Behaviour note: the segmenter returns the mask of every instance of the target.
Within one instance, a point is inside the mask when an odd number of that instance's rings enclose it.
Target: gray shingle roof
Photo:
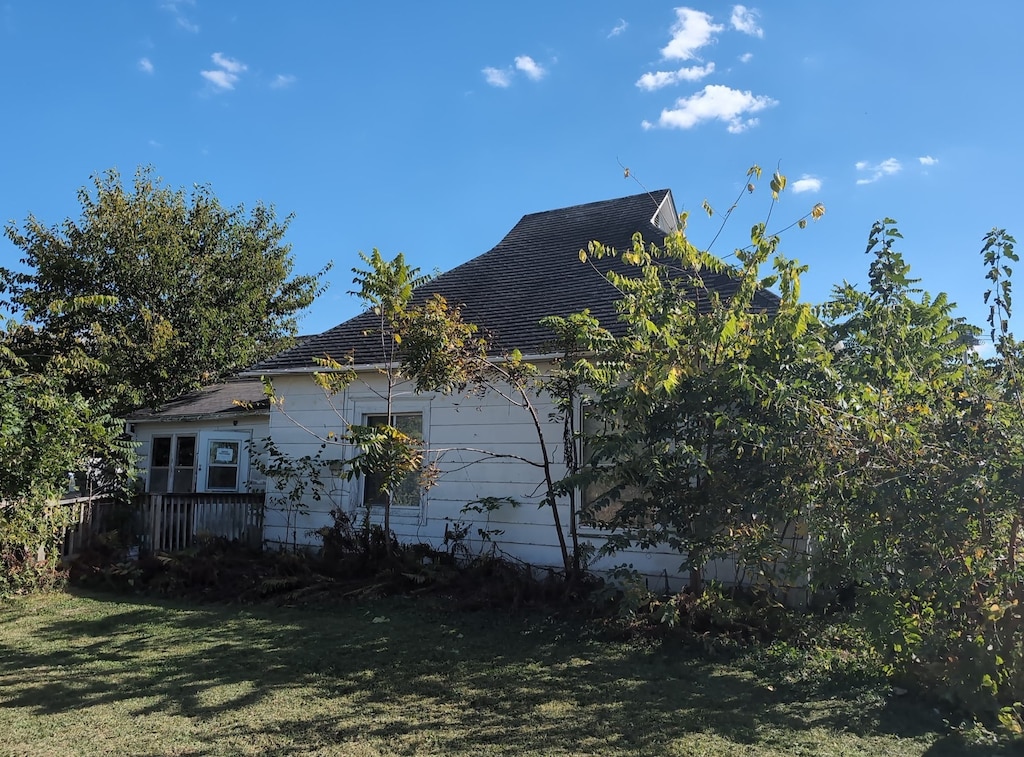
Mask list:
[[[223,383],[207,386],[176,398],[157,409],[145,409],[137,411],[128,416],[128,420],[137,421],[155,420],[160,421],[177,420],[202,416],[228,416],[258,413],[265,414],[269,412],[269,402],[265,395],[262,384],[258,378],[230,378]],[[236,401],[251,404],[251,408],[239,406]]]
[[[588,308],[603,326],[614,331],[616,291],[601,274],[608,269],[627,270],[618,258],[596,261],[594,266],[580,263],[578,252],[594,240],[619,250],[631,248],[633,235],[639,231],[647,242],[662,244],[667,233],[651,223],[671,192],[664,190],[525,215],[493,249],[437,277],[416,290],[415,299],[420,302],[437,293],[443,295],[452,304],[461,304],[464,319],[490,335],[497,350],[519,349],[523,354],[545,354],[552,334],[538,322],[548,315],[568,315]],[[365,333],[374,329],[374,318],[366,312],[254,366],[247,373],[268,373],[313,367],[313,357],[330,356],[339,360],[352,353],[356,366],[383,362],[379,336]],[[726,276],[705,277],[705,282],[728,296],[736,285]]]

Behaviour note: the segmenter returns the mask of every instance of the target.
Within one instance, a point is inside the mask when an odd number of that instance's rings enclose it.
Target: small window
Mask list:
[[[207,491],[236,491],[238,487],[240,452],[240,443],[236,441],[217,440],[209,442],[207,466]]]
[[[419,507],[421,499],[420,472],[414,471],[409,473],[392,494],[392,505],[398,507]],[[369,471],[363,477],[363,504],[381,506],[387,503],[387,495],[382,488],[382,476]],[[423,413],[405,413],[391,415],[391,425],[408,436],[423,440]],[[388,416],[384,414],[365,416],[365,425],[372,427],[387,424]]]

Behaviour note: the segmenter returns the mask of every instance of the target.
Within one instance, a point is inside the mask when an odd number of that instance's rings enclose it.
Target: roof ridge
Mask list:
[[[671,191],[667,188],[663,188],[621,197],[616,197],[568,206],[529,213],[523,215],[521,220],[547,214],[562,213],[569,211],[577,211],[584,208],[612,203],[622,203],[643,198],[652,200],[654,207],[652,214],[658,210],[666,195]]]

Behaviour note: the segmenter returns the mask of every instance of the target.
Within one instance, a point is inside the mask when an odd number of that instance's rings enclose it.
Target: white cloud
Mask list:
[[[139,70],[145,73],[150,74],[154,73],[154,67],[151,61],[146,57],[142,57],[138,62],[138,66]]]
[[[500,69],[492,67],[485,67],[482,71],[488,84],[495,87],[506,88],[511,85],[512,70],[507,68],[505,69]]]
[[[743,63],[747,63],[754,58],[753,53],[748,52],[739,56],[739,60]]]
[[[689,8],[681,7],[676,9],[677,21],[671,28],[672,39],[661,51],[663,58],[684,60],[697,59],[696,51],[713,41],[714,34],[723,30],[724,26],[712,24],[712,18],[709,14]]]
[[[213,70],[204,70],[200,71],[201,76],[214,85],[217,89],[228,90],[233,89],[238,76],[229,72],[218,69]]]
[[[235,59],[225,56],[219,52],[215,52],[211,57],[217,69],[200,71],[201,76],[211,83],[217,90],[232,90],[240,75],[248,69],[247,65]]]
[[[855,180],[858,185],[863,185],[873,183],[884,177],[898,173],[902,170],[902,164],[895,158],[891,157],[877,164],[870,164],[866,161],[858,161],[855,165],[856,170],[860,172],[864,172],[870,175]]]
[[[742,5],[734,5],[730,21],[733,28],[743,33],[763,39],[764,32],[758,23],[759,12],[755,9],[749,9]]]
[[[514,65],[502,68],[490,67],[483,68],[482,72],[488,84],[495,87],[504,88],[511,86],[516,71],[522,72],[525,76],[534,81],[539,81],[547,75],[548,71],[530,56],[526,55],[521,55],[514,58]]]
[[[215,52],[212,56],[214,64],[228,72],[234,74],[238,74],[247,70],[247,66],[239,61],[225,56],[219,52]]]
[[[685,67],[675,71],[666,72],[662,71],[646,73],[636,82],[636,86],[646,91],[653,91],[683,81],[698,81],[715,71],[715,65],[712,61],[704,66]]]
[[[929,155],[927,155],[918,158],[919,163],[924,166],[931,166],[936,165],[939,161],[935,158]]]
[[[610,38],[617,36],[625,32],[628,27],[628,22],[623,19],[619,19],[618,23],[614,26],[607,36]]]
[[[533,60],[531,56],[522,55],[515,58],[515,66],[518,70],[523,72],[526,76],[532,80],[537,81],[541,79],[546,75],[547,71]]]
[[[705,121],[719,120],[725,123],[729,132],[735,134],[740,133],[758,124],[758,119],[746,116],[776,105],[778,101],[766,96],[755,96],[749,91],[739,91],[723,85],[706,85],[702,91],[687,98],[682,98],[677,101],[674,108],[663,110],[657,125],[666,128],[690,129]],[[643,128],[651,128],[651,124]]]
[[[297,79],[294,75],[286,74],[277,74],[270,83],[270,87],[276,89],[281,89],[289,87],[297,81]]]
[[[800,179],[793,183],[791,189],[796,194],[807,192],[817,193],[821,189],[822,183],[820,179],[808,174],[803,174]]]

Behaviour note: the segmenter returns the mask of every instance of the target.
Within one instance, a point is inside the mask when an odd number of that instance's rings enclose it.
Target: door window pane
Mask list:
[[[194,467],[195,461],[195,452],[196,440],[195,436],[182,436],[177,438],[177,448],[176,465],[183,467]]]
[[[175,464],[172,491],[176,493],[191,493],[195,491],[195,458],[196,436],[180,436],[176,438],[175,455]]]
[[[208,470],[207,484],[207,488],[211,490],[216,489],[228,489],[233,491],[237,489],[237,477],[238,473],[237,466],[210,466]]]
[[[164,493],[168,491],[171,465],[172,437],[154,437],[152,441],[149,481],[149,492]]]
[[[166,493],[168,489],[169,468],[151,468],[150,473],[150,482],[149,491],[155,493]]]
[[[171,446],[171,437],[155,437],[152,442],[152,466],[166,468],[170,467]]]
[[[240,443],[236,441],[215,440],[209,442],[207,453],[207,490],[237,490],[238,484],[238,474],[240,451]]]

